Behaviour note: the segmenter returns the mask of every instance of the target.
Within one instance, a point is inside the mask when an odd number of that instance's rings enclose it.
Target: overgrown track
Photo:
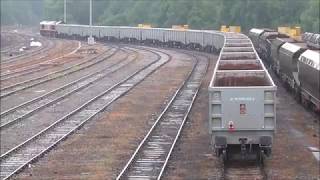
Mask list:
[[[135,53],[129,53],[121,48],[117,54],[117,55],[103,63],[103,65],[98,66],[78,72],[74,75],[67,76],[58,80],[35,87],[31,89],[17,94],[17,95],[7,98],[2,102],[8,102],[8,104],[2,104],[3,112],[8,112],[6,115],[1,115],[1,122],[2,122],[0,130],[1,152],[4,153],[24,141],[31,137],[57,120],[83,104],[100,93],[109,88],[132,73],[139,67],[146,66],[138,60],[130,61],[135,57]],[[33,93],[29,93],[32,98],[19,99],[15,100],[16,96],[21,94],[22,98],[31,91]],[[39,89],[49,90],[49,95],[45,91],[40,94],[37,93]],[[95,72],[100,72],[87,79],[85,77]],[[121,73],[124,68],[129,68],[128,73]],[[153,54],[151,61],[156,58]],[[13,108],[13,111],[9,112],[9,108]],[[54,82],[58,85],[51,86]],[[104,76],[103,78],[99,78],[99,76]],[[103,73],[99,71],[105,70]],[[69,83],[75,82],[75,84],[71,84]],[[50,85],[46,88],[46,84]],[[119,62],[119,65],[115,65]],[[44,96],[46,94],[49,96]]]
[[[65,54],[59,57],[43,61],[37,63],[32,65],[28,65],[28,62],[24,62],[17,64],[11,64],[7,66],[2,66],[0,70],[5,71],[1,73],[1,81],[3,81],[18,77],[30,74],[31,73],[37,72],[49,68],[48,66],[41,66],[41,64],[44,64],[53,62],[56,60],[75,53],[81,48],[81,43],[79,42],[77,47],[67,54]],[[6,69],[18,66],[25,65],[23,64],[27,65],[21,68],[17,68],[8,72],[7,71]],[[42,57],[39,58],[35,60],[38,61],[42,58]]]
[[[54,72],[35,78],[14,84],[6,87],[2,87],[1,89],[1,93],[0,97],[3,98],[11,95],[21,91],[35,86],[58,78],[61,78],[67,75],[89,68],[102,62],[111,57],[118,52],[119,48],[110,54],[104,54],[104,53],[99,56],[94,58],[89,61],[82,62],[71,66],[65,69]]]
[[[56,122],[32,137],[26,141],[0,156],[0,179],[7,179],[20,171],[30,163],[46,153],[62,140],[64,139],[73,132],[106,108],[113,102],[125,94],[156,70],[170,60],[170,56],[160,52],[152,52],[157,54],[158,58],[154,61],[128,76],[115,85],[96,96],[65,116],[56,121]]]
[[[8,36],[9,41],[13,41],[15,39],[11,38],[14,36],[16,41],[17,39],[18,41],[19,42],[3,47],[1,45],[1,54],[9,53],[10,50],[14,49],[18,49],[22,47],[28,40],[26,36],[21,34],[9,32],[1,32],[3,35]],[[1,60],[3,60],[2,58]]]
[[[200,61],[198,60],[187,78],[176,92],[166,107],[160,115],[150,130],[144,138],[128,162],[118,176],[117,179],[160,179],[163,173],[172,152],[181,132],[198,91],[203,77],[206,72],[208,63],[207,61]]]
[[[21,121],[37,112],[42,109],[56,103],[81,90],[95,83],[109,75],[114,72],[117,71],[125,66],[130,63],[137,59],[138,55],[138,51],[134,51],[135,55],[134,59],[129,59],[129,54],[125,57],[118,61],[105,67],[98,72],[94,72],[63,86],[25,103],[22,104],[1,113],[1,120],[0,129],[2,129]]]
[[[6,58],[1,59],[1,64],[4,65],[20,60],[23,58],[25,58],[37,55],[41,53],[43,53],[49,50],[50,49],[54,48],[56,45],[57,44],[53,41],[46,38],[39,37],[39,39],[42,44],[42,46],[37,48],[35,48],[32,50],[24,51],[23,53],[13,56]],[[22,44],[18,45],[21,46],[22,46]]]

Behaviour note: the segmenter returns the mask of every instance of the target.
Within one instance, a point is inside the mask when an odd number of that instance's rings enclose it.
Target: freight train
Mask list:
[[[103,26],[95,26],[60,24],[56,24],[54,28],[45,28],[45,26],[40,26],[40,31],[43,35],[61,38],[80,39],[84,40],[92,34],[98,41],[120,41],[133,43],[152,44],[162,46],[181,48],[187,48],[216,53],[221,51],[217,65],[210,85],[208,89],[209,93],[209,125],[208,129],[215,154],[225,160],[230,159],[231,155],[238,153],[244,158],[248,155],[252,154],[260,160],[271,154],[271,152],[276,125],[276,87],[268,72],[259,57],[250,39],[245,35],[238,33],[232,33],[228,32],[224,33],[218,31],[204,30],[154,28]]]
[[[285,84],[286,88],[294,94],[294,97],[306,107],[320,114],[320,38],[320,34],[309,33],[305,33],[301,36],[303,41],[294,39],[270,29],[257,29],[255,28],[250,30],[249,36],[251,39],[260,56],[269,67],[280,77],[281,81]]]
[[[207,51],[208,52],[219,52],[223,45],[224,41],[224,37],[222,33],[218,31],[205,31],[182,29],[158,28],[138,27],[116,26],[96,26],[80,25],[66,24],[56,23],[49,21],[45,21],[40,23],[40,34],[47,36],[61,38],[65,38],[82,40],[86,40],[91,34],[96,40],[104,42],[107,41],[117,41],[133,43],[151,44],[163,46],[182,48],[187,48]],[[56,24],[53,28],[52,24]]]

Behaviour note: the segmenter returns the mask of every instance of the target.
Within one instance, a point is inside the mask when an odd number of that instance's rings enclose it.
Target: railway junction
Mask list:
[[[213,149],[211,136],[208,130],[209,124],[210,99],[208,89],[218,65],[224,65],[220,52],[221,48],[198,49],[197,44],[185,47],[176,42],[165,45],[155,41],[140,43],[128,38],[120,42],[95,37],[97,41],[92,45],[88,45],[85,37],[68,37],[64,34],[53,37],[41,36],[29,29],[13,29],[8,27],[1,34],[1,78],[0,179],[168,179],[319,179],[319,116],[311,110],[298,103],[276,73],[269,68],[265,68],[277,89],[275,94],[276,126],[272,147],[272,155],[264,159],[263,164],[259,162],[236,160],[224,162],[223,157],[217,157]],[[226,58],[233,62],[236,57],[248,59],[255,50],[249,50],[241,45],[252,41],[242,35],[229,38],[230,44],[235,43],[234,47],[229,48]],[[42,46],[15,53],[32,40],[41,42]],[[229,86],[232,80],[224,80]],[[225,68],[219,73],[226,73]],[[242,55],[233,56],[236,52]],[[261,60],[261,67],[265,67]]]

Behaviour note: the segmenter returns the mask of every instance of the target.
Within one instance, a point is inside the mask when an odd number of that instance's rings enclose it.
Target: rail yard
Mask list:
[[[1,72],[0,179],[178,179],[319,179],[320,158],[318,96],[310,93],[304,86],[290,85],[291,81],[276,64],[270,64],[273,43],[261,48],[266,42],[259,39],[262,35],[254,36],[259,30],[255,29],[248,36],[241,33],[197,30],[132,27],[71,25],[54,23],[46,21],[40,25],[40,32],[8,27],[1,32]],[[92,45],[87,43],[90,27],[97,42]],[[319,64],[311,64],[302,58],[299,62],[319,69]],[[40,42],[41,46],[33,47],[29,46],[31,42]],[[264,49],[269,49],[271,54],[266,54]],[[312,51],[319,51],[316,46]],[[309,48],[305,44],[304,51]]]

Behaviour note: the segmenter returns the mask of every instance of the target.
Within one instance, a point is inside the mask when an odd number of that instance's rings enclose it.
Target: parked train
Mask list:
[[[81,39],[85,40],[91,33],[98,41],[121,41],[133,43],[138,42],[140,43],[181,48],[188,48],[212,52],[221,52],[219,58],[209,90],[209,132],[211,136],[212,146],[217,156],[223,157],[225,161],[234,152],[241,152],[242,157],[252,153],[260,159],[271,154],[272,143],[276,125],[275,106],[276,88],[268,72],[256,52],[250,39],[245,35],[238,33],[223,33],[218,31],[179,29],[153,28],[102,26],[94,26],[62,24],[55,25],[55,32],[46,32],[47,30],[40,27],[41,34],[62,38]]]
[[[44,36],[55,37],[57,33],[56,26],[59,24],[61,24],[61,21],[44,21],[40,22],[40,34]]]
[[[216,31],[205,31],[182,29],[157,28],[137,27],[115,26],[99,26],[77,25],[56,23],[54,27],[52,27],[51,23],[47,25],[41,22],[40,29],[40,33],[44,35],[53,37],[75,39],[79,39],[86,40],[91,34],[96,40],[101,41],[118,41],[134,43],[138,42],[145,44],[153,44],[163,46],[194,49],[203,50],[209,52],[219,52],[222,47],[224,42],[224,37],[222,32]]]
[[[298,41],[287,36],[270,29],[254,29],[256,28],[250,30],[249,36],[252,40],[257,51],[266,64],[276,73],[285,84],[288,89],[293,92],[295,98],[305,106],[313,110],[318,113],[320,113],[320,40],[320,34],[306,33],[301,36],[304,41]]]

